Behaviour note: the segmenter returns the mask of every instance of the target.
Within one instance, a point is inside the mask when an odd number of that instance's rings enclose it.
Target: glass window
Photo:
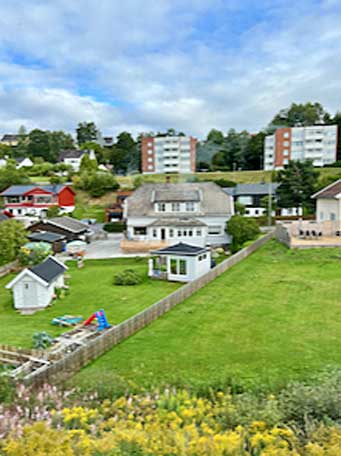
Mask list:
[[[158,211],[161,212],[165,212],[166,210],[166,204],[164,203],[158,203]]]
[[[157,229],[153,229],[153,237],[156,238],[157,236]]]
[[[171,258],[170,263],[171,274],[177,274],[177,261],[176,259],[172,259]]]
[[[221,235],[221,227],[219,226],[209,226],[208,229],[208,234],[211,235]]]
[[[289,132],[284,132],[283,137],[285,138],[289,138]]]
[[[180,210],[180,203],[172,203],[172,211],[175,212],[179,212]]]
[[[187,230],[184,230],[183,232],[183,236],[186,237],[187,237]]]
[[[191,230],[188,231],[188,236],[191,237],[193,236],[193,231]]]
[[[194,202],[186,202],[186,211],[191,212],[193,212],[195,210],[195,206]]]
[[[187,275],[187,264],[186,260],[179,260],[179,274],[182,275]]]
[[[202,235],[202,231],[203,230],[199,229],[197,230],[196,231],[196,236],[201,236]]]
[[[251,205],[253,204],[253,200],[252,196],[239,196],[238,198],[238,202],[239,202],[244,205]]]
[[[148,162],[153,162],[153,158],[152,157],[148,157]]]
[[[330,219],[331,221],[335,221],[336,219],[336,214],[334,213],[330,213]]]
[[[181,237],[182,235],[182,234],[181,230],[178,230],[178,237]]]
[[[174,237],[174,230],[173,229],[169,229],[169,237]]]
[[[137,235],[145,235],[147,234],[147,230],[146,227],[134,227],[134,234]]]
[[[320,220],[323,220],[324,218],[324,214],[321,210],[320,215]]]

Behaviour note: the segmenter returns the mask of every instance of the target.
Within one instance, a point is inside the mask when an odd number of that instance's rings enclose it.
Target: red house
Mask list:
[[[58,206],[62,212],[71,213],[75,208],[75,192],[70,186],[61,184],[57,185],[38,185],[32,184],[30,185],[15,185],[8,188],[0,194],[3,198],[5,211],[15,216],[29,215],[40,216],[45,216],[48,208],[52,206]]]

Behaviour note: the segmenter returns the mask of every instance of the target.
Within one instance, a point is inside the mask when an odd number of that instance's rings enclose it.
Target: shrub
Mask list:
[[[103,229],[109,233],[120,233],[124,231],[126,227],[126,226],[124,223],[120,222],[109,222],[111,223],[106,223],[103,227]]]
[[[142,277],[135,271],[131,269],[127,269],[118,274],[117,273],[114,277],[114,284],[117,285],[128,285],[128,286],[140,284],[142,281]]]
[[[113,175],[106,172],[83,172],[80,176],[76,176],[73,180],[74,186],[78,188],[86,191],[93,197],[101,197],[106,193],[110,191],[114,191],[118,189],[119,185]]]
[[[214,180],[214,183],[221,187],[225,188],[228,187],[234,187],[238,184],[237,183],[228,179],[222,178]]]
[[[235,252],[242,248],[243,244],[248,241],[255,239],[259,235],[260,231],[257,224],[254,219],[244,217],[240,215],[235,215],[227,222],[227,231],[230,236],[232,236],[232,244],[231,248],[232,252]]]
[[[53,339],[50,335],[45,332],[38,332],[33,335],[33,345],[34,349],[45,349],[51,345],[53,340]]]
[[[39,243],[35,243],[37,244],[32,248],[28,248],[24,246],[20,249],[18,256],[19,261],[22,266],[35,265],[40,263],[46,259],[52,252],[51,246]]]

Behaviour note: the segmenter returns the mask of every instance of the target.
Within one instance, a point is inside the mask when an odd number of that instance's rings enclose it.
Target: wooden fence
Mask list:
[[[9,263],[4,265],[0,267],[0,278],[4,277],[5,276],[9,273],[16,270],[18,266],[18,262],[16,261]]]
[[[178,304],[182,302],[194,293],[257,250],[269,240],[274,237],[274,231],[272,231],[224,261],[199,278],[183,286],[176,291],[137,314],[114,327],[109,329],[92,341],[48,366],[42,371],[28,375],[23,379],[25,383],[30,384],[39,385],[45,383],[56,383],[67,379],[77,372],[83,367],[109,350],[114,346],[135,333],[160,317]]]

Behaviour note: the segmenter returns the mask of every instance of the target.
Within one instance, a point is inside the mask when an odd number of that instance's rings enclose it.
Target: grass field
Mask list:
[[[19,346],[31,347],[32,337],[35,332],[45,331],[52,335],[56,335],[66,330],[54,326],[50,324],[52,318],[66,314],[81,315],[86,318],[100,308],[105,309],[110,323],[115,324],[122,321],[145,308],[178,288],[179,284],[149,280],[147,276],[147,264],[145,259],[133,259],[95,260],[87,260],[83,269],[77,269],[74,263],[69,263],[70,287],[70,293],[63,299],[59,299],[50,307],[31,316],[22,316],[13,309],[11,293],[3,287],[13,278],[13,275],[0,279],[0,342]],[[113,275],[125,269],[134,269],[143,275],[144,279],[142,284],[135,286],[113,286]]]
[[[115,384],[114,379],[121,385],[135,384],[141,387],[160,386],[166,384],[176,384],[202,388],[229,383],[278,387],[292,379],[309,378],[311,374],[329,366],[341,366],[341,279],[340,275],[341,253],[338,249],[317,249],[301,251],[291,251],[273,241],[201,290],[161,318],[121,344],[86,368],[74,378],[74,383],[89,388],[102,384],[107,386]]]

